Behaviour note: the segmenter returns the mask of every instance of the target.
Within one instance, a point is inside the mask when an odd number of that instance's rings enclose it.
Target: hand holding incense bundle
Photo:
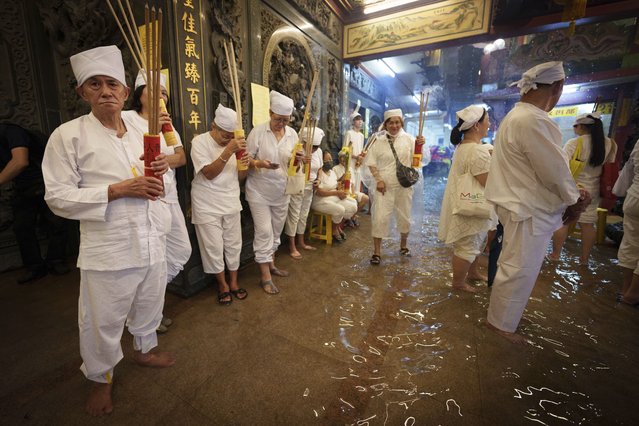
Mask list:
[[[242,139],[245,137],[245,133],[242,127],[242,117],[241,98],[238,75],[233,42],[230,40],[230,53],[226,41],[224,41],[224,48],[231,85],[232,95],[234,101],[236,114],[237,114],[237,127],[234,133],[234,139]],[[238,171],[242,171],[247,170],[247,166],[239,161],[247,152],[243,149],[240,150],[236,151],[237,167]]]
[[[429,91],[424,96],[424,92],[421,92],[420,101],[420,107],[418,127],[418,137],[423,137],[424,116],[427,110],[428,99],[429,97]],[[424,144],[416,141],[414,148],[414,152],[412,162],[412,168],[420,168],[422,163],[422,148]]]
[[[156,52],[157,61],[156,65],[158,73],[161,68],[161,46],[162,10],[158,8],[157,19],[147,16],[148,3],[145,7],[145,22],[147,46],[144,47],[144,52],[139,33],[133,29],[137,28],[131,6],[129,0],[125,0],[127,5],[127,10],[125,10],[121,0],[118,0],[118,5],[128,31],[126,32],[116,12],[111,4],[111,0],[107,0],[108,6],[117,24],[138,68],[146,70],[143,75],[147,86],[152,85],[156,78],[159,83],[159,73],[157,78],[148,67],[151,56],[147,54],[150,47],[149,44],[153,35],[149,33],[148,26],[151,20],[154,27],[152,31],[156,38]],[[173,127],[170,123],[164,123],[160,126],[167,146],[174,146],[178,144]],[[168,113],[164,100],[157,91],[158,95],[159,103],[154,104],[150,103],[152,107],[156,105],[162,113]],[[147,93],[152,89],[147,88]]]

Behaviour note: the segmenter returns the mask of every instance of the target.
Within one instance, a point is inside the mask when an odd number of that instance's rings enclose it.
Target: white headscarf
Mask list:
[[[553,61],[540,64],[528,70],[522,74],[522,78],[519,80],[510,84],[511,87],[515,85],[520,89],[520,95],[523,95],[527,93],[531,90],[537,90],[537,83],[546,84],[550,84],[565,79],[565,73],[563,67],[563,62],[559,61]]]
[[[286,116],[290,116],[293,112],[294,106],[294,101],[290,98],[274,90],[272,90],[269,95],[270,103],[270,110],[274,113],[280,115]]]
[[[70,57],[71,66],[79,87],[90,78],[99,75],[107,76],[115,79],[122,83],[125,87],[127,86],[124,67],[121,52],[114,44],[109,46],[103,46],[84,51]]]
[[[140,69],[136,77],[134,90],[139,88],[139,87],[147,84],[146,77],[144,69]],[[167,89],[166,81],[166,77],[167,76],[162,73],[160,73],[160,85],[165,89]]]
[[[485,112],[484,108],[475,105],[471,105],[461,110],[456,112],[457,118],[463,120],[462,124],[459,128],[460,131],[464,131],[469,129],[481,119]]]
[[[218,128],[228,132],[234,132],[237,128],[237,116],[236,111],[226,107],[219,103],[215,112],[215,116],[213,121]]]
[[[390,118],[394,117],[398,117],[403,120],[403,116],[402,111],[401,109],[391,109],[393,110],[388,110],[384,112],[384,122],[385,122]]]
[[[601,113],[599,112],[594,112],[592,113],[588,113],[582,114],[576,117],[574,124],[576,125],[579,124],[585,124],[587,125],[594,124],[596,118],[597,119],[601,120]]]
[[[315,127],[310,129],[310,132],[307,132],[307,130],[303,130],[300,134],[300,139],[305,142],[308,140],[309,134],[309,133],[312,134],[313,138],[312,142],[312,146],[320,146],[321,142],[325,135],[324,131],[320,128],[319,127]]]

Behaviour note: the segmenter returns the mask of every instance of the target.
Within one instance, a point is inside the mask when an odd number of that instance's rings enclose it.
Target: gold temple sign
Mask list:
[[[344,31],[344,58],[351,58],[429,44],[456,39],[487,33],[490,27],[491,0],[446,0],[429,5],[345,26]]]

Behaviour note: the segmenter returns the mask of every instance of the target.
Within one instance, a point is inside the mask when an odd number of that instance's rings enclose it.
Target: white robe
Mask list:
[[[318,171],[321,167],[322,163],[322,151],[319,147],[311,156],[309,179],[306,183],[303,194],[295,195],[290,197],[288,212],[284,231],[287,236],[293,237],[297,234],[304,234],[305,232],[308,216],[313,197],[313,181],[318,177]]]
[[[622,241],[620,245],[618,253],[619,265],[625,268],[632,269],[634,274],[639,275],[639,143],[637,143],[624,167],[632,182],[627,192],[623,207],[624,216],[623,221],[623,226],[624,232]]]
[[[177,189],[176,173],[174,169],[169,168],[163,177],[165,189],[164,201],[169,204],[169,209],[171,213],[171,231],[167,234],[166,247],[167,275],[167,282],[171,282],[183,268],[190,257],[192,250],[185,221],[184,215],[179,204]],[[134,110],[122,111],[122,118],[128,128],[133,127],[139,133],[143,134],[148,131],[148,121],[141,116]],[[164,136],[160,133],[161,147],[161,152],[167,155],[173,155],[177,147],[183,148],[182,142],[179,133],[174,131],[175,136],[177,141],[177,145],[171,147],[167,146]],[[144,170],[144,164],[143,160],[138,160],[136,171],[142,175]],[[142,154],[144,146],[143,140],[137,140],[139,148],[139,154]]]
[[[567,157],[561,147],[561,133],[557,125],[549,118],[547,113],[531,104],[519,102],[507,115],[502,122],[496,140],[485,192],[486,199],[495,204],[500,221],[504,227],[503,247],[498,264],[499,268],[492,288],[487,320],[494,326],[504,331],[515,332],[539,273],[546,249],[553,232],[562,226],[562,215],[568,205],[576,203],[579,197],[579,192],[569,170]]]
[[[139,154],[135,147],[142,135],[131,129],[119,139],[115,131],[105,128],[91,113],[61,125],[52,134],[48,142],[42,164],[43,175],[46,187],[45,199],[53,212],[62,217],[79,220],[81,233],[78,266],[81,270],[79,309],[80,349],[83,360],[82,370],[91,381],[106,382],[112,379],[114,366],[121,358],[120,336],[128,316],[130,330],[134,337],[134,346],[146,353],[157,344],[156,329],[160,322],[166,281],[165,250],[165,237],[170,228],[170,213],[165,203],[137,198],[122,198],[108,202],[108,186],[134,177],[134,170]]]
[[[357,167],[355,158],[362,153],[364,145],[364,137],[363,133],[351,129],[346,132],[344,140],[343,146],[347,146],[351,143],[352,152],[352,156],[350,164],[351,176],[351,183],[353,192],[357,193],[361,193],[362,169],[362,165],[358,166]]]
[[[385,182],[386,191],[383,195],[375,190],[375,185],[369,190],[375,194],[372,198],[372,238],[386,238],[389,233],[390,221],[394,212],[397,224],[397,228],[400,233],[405,234],[409,233],[411,222],[411,212],[413,192],[413,187],[405,188],[400,185],[396,175],[395,158],[385,135],[380,135],[370,148],[365,159],[365,166],[370,167],[376,167],[379,172],[381,179]],[[414,150],[414,138],[401,129],[394,141],[394,146],[401,163],[407,166],[412,165],[412,157]]]
[[[253,246],[257,263],[268,263],[273,260],[273,256],[280,243],[280,237],[287,217],[289,198],[285,193],[288,163],[298,139],[294,130],[287,126],[283,137],[278,141],[270,128],[270,123],[266,122],[253,128],[247,138],[248,153],[254,158],[260,160],[268,160],[273,164],[279,164],[279,168],[274,170],[260,169],[249,171],[245,188],[246,198],[249,204],[254,224],[254,235]]]
[[[214,274],[224,272],[225,260],[229,270],[236,271],[239,267],[241,247],[242,247],[240,187],[238,178],[237,161],[235,155],[230,156],[221,172],[214,179],[209,179],[203,174],[202,169],[216,160],[223,152],[225,148],[217,143],[208,131],[195,137],[192,142],[190,152],[195,174],[191,189],[192,211],[192,222],[195,226],[203,265],[204,272]]]

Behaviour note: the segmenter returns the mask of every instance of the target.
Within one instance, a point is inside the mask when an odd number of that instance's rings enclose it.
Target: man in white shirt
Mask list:
[[[99,416],[110,413],[113,409],[111,395],[114,366],[123,358],[120,341],[125,323],[133,337],[134,359],[140,366],[169,367],[175,363],[175,358],[171,353],[151,351],[157,344],[156,330],[161,320],[166,279],[165,236],[170,226],[170,214],[165,204],[157,200],[162,193],[162,176],[169,166],[163,153],[151,165],[157,177],[135,176],[134,169],[139,156],[134,138],[138,133],[129,132],[120,114],[129,93],[121,53],[115,46],[103,46],[71,56],[70,61],[78,84],[76,91],[91,107],[91,113],[61,125],[52,133],[46,148],[42,168],[46,189],[45,199],[53,212],[62,217],[80,220],[81,240],[78,266],[81,271],[79,306],[80,350],[83,361],[81,369],[88,379],[94,382],[85,407],[90,415]]]
[[[487,320],[488,327],[513,342],[523,344],[526,340],[516,330],[541,267],[547,247],[553,232],[562,226],[562,215],[564,222],[575,220],[590,200],[587,192],[580,193],[569,170],[568,161],[562,149],[562,141],[560,129],[548,116],[548,112],[554,108],[562,93],[565,76],[561,62],[548,62],[537,66],[525,72],[517,84],[520,89],[521,99],[502,121],[496,140],[485,192],[486,199],[496,206],[496,211],[504,228],[503,247],[499,261],[499,267],[492,289]]]

